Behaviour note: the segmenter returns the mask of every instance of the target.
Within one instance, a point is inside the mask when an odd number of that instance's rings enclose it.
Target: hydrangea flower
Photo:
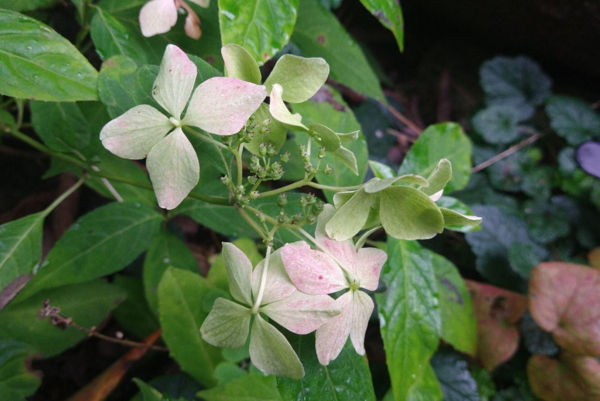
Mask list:
[[[138,105],[105,125],[100,134],[100,138],[105,148],[122,158],[133,159],[142,159],[147,157],[146,165],[160,206],[167,209],[172,209],[179,205],[199,181],[199,162],[196,152],[182,130],[182,126],[193,126],[218,135],[233,135],[243,128],[247,120],[258,108],[266,97],[266,87],[231,78],[216,77],[206,80],[193,91],[197,72],[196,66],[180,48],[168,44],[152,92],[154,98],[171,116],[167,116],[150,105]],[[189,103],[185,117],[181,117],[189,99]]]
[[[364,339],[368,322],[374,307],[371,297],[360,289],[373,291],[378,287],[380,271],[388,256],[384,251],[374,248],[362,248],[357,250],[351,240],[335,241],[328,237],[325,231],[325,226],[335,213],[335,209],[330,205],[326,205],[323,212],[319,215],[316,230],[316,241],[318,246],[325,251],[311,250],[306,241],[299,245],[287,245],[282,248],[281,253],[282,262],[293,284],[301,291],[308,294],[319,295],[329,294],[343,290],[349,290],[335,300],[336,306],[341,309],[341,314],[332,318],[316,330],[316,350],[319,362],[324,365],[337,358],[349,336],[357,354],[364,355]]]
[[[193,39],[199,39],[201,35],[200,23],[200,19],[190,6],[183,0],[151,0],[143,6],[140,12],[139,19],[142,34],[147,37],[168,32],[177,22],[179,7],[183,8],[187,11],[187,15],[184,27],[186,34]],[[202,7],[207,8],[210,0],[189,0]]]
[[[266,373],[298,379],[304,377],[304,370],[298,357],[283,334],[261,316],[262,313],[295,334],[306,334],[316,330],[340,312],[335,301],[327,295],[311,295],[298,291],[287,275],[281,260],[281,249],[270,255],[266,279],[261,291],[261,278],[266,265],[266,260],[261,261],[253,271],[249,258],[233,244],[224,242],[222,256],[229,278],[230,293],[235,301],[220,298],[216,299],[214,306],[201,327],[201,333],[204,340],[214,346],[228,348],[241,348],[250,334],[249,352],[253,364]],[[287,245],[293,249],[298,243]]]

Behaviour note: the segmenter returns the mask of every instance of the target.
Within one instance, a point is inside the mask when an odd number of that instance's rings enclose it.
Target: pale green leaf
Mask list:
[[[250,309],[223,298],[217,298],[210,313],[202,325],[200,331],[204,340],[210,344],[220,347],[231,349],[237,349],[242,347],[246,342],[250,328],[250,322],[252,315]]]
[[[400,239],[412,240],[419,239],[428,239],[443,231],[444,222],[442,214],[437,206],[429,197],[415,188],[394,186],[387,189],[379,193],[380,199],[380,220],[387,234],[395,238]]]
[[[160,207],[170,210],[178,206],[198,183],[200,171],[198,157],[192,145],[180,128],[176,128],[173,132],[156,144],[149,153],[146,163],[158,202]]]
[[[392,384],[394,399],[399,400],[407,399],[412,387],[418,384],[422,376],[427,373],[429,359],[437,349],[442,324],[438,302],[437,287],[432,264],[432,252],[422,247],[415,241],[400,241],[390,238],[388,242],[388,260],[382,271],[381,279],[387,284],[387,289],[384,293],[376,294],[382,336]]]
[[[430,184],[427,180],[422,177],[410,174],[400,176],[381,179],[375,178],[371,180],[366,184],[364,188],[366,193],[376,193],[381,191],[389,187],[398,182],[403,182],[403,183],[420,185],[426,188]]]
[[[278,61],[264,84],[270,92],[274,84],[280,84],[283,88],[283,100],[292,103],[301,103],[311,98],[321,87],[325,82],[329,73],[329,66],[325,60],[321,58],[307,58],[290,55],[284,55]]]
[[[94,100],[98,98],[97,85],[98,73],[81,53],[66,39],[44,24],[34,19],[12,11],[0,9],[0,75],[2,79],[0,83],[0,94],[8,96],[48,101],[65,101]]]
[[[291,36],[296,20],[298,4],[298,0],[249,0],[245,1],[229,0],[219,0],[219,22],[223,44],[233,43],[244,47],[260,65],[271,58],[287,44]]]
[[[181,367],[206,386],[215,385],[214,369],[222,359],[220,351],[203,340],[200,333],[200,327],[208,315],[204,308],[204,304],[210,291],[208,284],[205,279],[198,274],[175,268],[170,268],[165,271],[159,285],[158,292],[160,319],[162,330],[162,336],[169,348],[171,354]]]
[[[446,186],[445,190],[447,193],[464,188],[470,179],[472,165],[471,158],[472,144],[458,123],[444,123],[430,126],[420,135],[418,140],[414,143],[399,169],[398,174],[414,174],[426,177],[430,175],[436,167],[441,159],[447,158],[453,166],[451,179]]]
[[[418,188],[424,193],[429,196],[433,195],[444,189],[450,180],[452,176],[452,166],[449,160],[445,159],[441,159],[438,164],[434,170],[427,179],[428,183],[428,186]]]
[[[334,153],[333,151],[333,156],[351,171],[355,175],[359,176],[358,165],[358,161],[355,154],[350,150],[342,146],[340,146]]]
[[[221,50],[225,65],[226,76],[257,84],[261,83],[262,76],[257,63],[247,50],[241,46],[234,44],[226,44]],[[269,93],[269,88],[267,90]]]
[[[326,231],[329,237],[338,241],[346,240],[351,238],[361,230],[366,222],[373,202],[373,195],[367,194],[363,188],[361,188],[345,203],[339,208],[333,218],[326,224]]]
[[[308,131],[308,128],[301,122],[302,118],[300,114],[292,114],[288,109],[283,101],[282,97],[283,89],[279,84],[274,84],[270,93],[270,99],[269,110],[272,116],[287,127],[293,130]]]
[[[480,224],[482,220],[481,217],[474,216],[464,215],[451,209],[440,207],[440,210],[442,213],[444,221],[444,226],[476,226]]]
[[[418,379],[416,383],[411,388],[406,401],[445,401],[443,392],[435,372],[429,363],[427,365],[423,373]],[[393,395],[393,392],[389,393]],[[393,397],[389,398],[393,400]]]
[[[273,326],[265,321],[258,313],[254,319],[251,331],[250,346],[250,355],[253,364],[263,372],[279,376],[287,377],[298,380],[304,376],[304,369],[297,355],[286,338]]]

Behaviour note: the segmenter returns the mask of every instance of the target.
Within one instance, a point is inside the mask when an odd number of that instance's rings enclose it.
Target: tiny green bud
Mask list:
[[[328,164],[323,171],[323,172],[325,175],[329,175],[333,174],[333,170]]]
[[[311,175],[317,172],[315,168],[312,164],[313,163],[308,162],[304,164],[304,169],[307,174]]]
[[[290,153],[288,152],[283,153],[285,154],[280,155],[280,160],[282,163],[286,163],[288,162],[290,157]]]
[[[306,219],[309,224],[313,224],[316,220],[316,217],[314,215],[310,215],[306,217]]]
[[[249,183],[252,185],[256,184],[257,180],[258,182],[258,177],[254,175],[250,176],[247,177]]]
[[[322,146],[319,150],[318,157],[321,159],[325,157],[326,155],[326,149],[323,147]]]
[[[268,174],[266,170],[264,168],[260,167],[257,171],[256,173],[258,177],[262,179],[266,178]]]
[[[268,157],[272,157],[276,155],[277,153],[276,149],[275,148],[272,144],[268,144],[267,149],[267,155]]]
[[[235,188],[237,193],[241,194],[245,194],[245,189],[243,185],[238,185],[240,186],[236,186],[236,188]]]
[[[261,212],[257,213],[256,212],[256,216],[258,220],[260,223],[264,223],[266,220],[266,219],[265,215]]]
[[[260,197],[260,192],[258,191],[251,191],[249,195],[249,199],[251,200],[256,199]]]
[[[312,194],[307,194],[306,197],[307,204],[309,204],[310,205],[315,203],[316,201],[316,197]]]
[[[318,214],[322,212],[324,208],[324,202],[320,201],[322,200],[317,200],[313,206],[312,208],[313,214]]]
[[[299,201],[299,205],[301,208],[305,208],[308,204],[308,202],[305,195],[302,195]]]
[[[283,211],[281,211],[277,219],[278,222],[282,224],[285,224],[289,222],[289,219]]]
[[[287,197],[285,193],[282,193],[281,195],[280,193],[277,199],[277,205],[282,208],[286,205],[287,205]]]
[[[259,146],[259,152],[260,156],[265,157],[267,154],[267,145],[264,143],[260,143]]]
[[[227,176],[223,176],[222,178],[221,176],[221,181],[224,185],[228,186],[230,183],[231,182],[229,177]]]

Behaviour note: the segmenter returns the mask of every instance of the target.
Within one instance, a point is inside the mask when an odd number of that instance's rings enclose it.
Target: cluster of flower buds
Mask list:
[[[289,153],[281,154],[279,161],[271,162],[270,158],[277,154],[277,150],[270,144],[261,143],[259,146],[259,152],[260,156],[252,156],[249,166],[249,170],[253,175],[249,176],[248,180],[250,184],[254,185],[259,179],[263,181],[273,180],[277,180],[281,179],[285,172],[283,169],[283,164],[289,161]],[[261,163],[261,156],[263,158],[263,162]]]
[[[298,206],[300,207],[301,211],[289,216],[284,209],[288,204],[287,194],[283,193],[277,197],[277,204],[281,209],[279,214],[277,217],[277,221],[281,224],[301,225],[306,224],[311,224],[315,222],[318,215],[323,211],[324,205],[323,201],[317,198],[312,194],[303,194],[298,201]]]

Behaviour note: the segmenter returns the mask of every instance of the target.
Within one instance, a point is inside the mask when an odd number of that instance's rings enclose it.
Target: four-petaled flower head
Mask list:
[[[141,30],[144,36],[149,37],[167,32],[176,24],[178,16],[178,9],[181,7],[187,11],[187,15],[184,28],[187,35],[194,39],[199,39],[201,35],[200,23],[200,19],[191,7],[183,0],[151,0],[143,6],[140,12],[139,19]],[[189,0],[206,9],[209,5],[209,0]]]
[[[338,356],[349,337],[357,353],[364,355],[364,339],[368,322],[374,307],[371,297],[360,289],[375,291],[378,286],[381,269],[388,257],[384,251],[374,248],[362,248],[357,251],[351,240],[343,241],[335,241],[328,237],[324,227],[336,212],[331,205],[326,205],[324,211],[319,215],[316,232],[317,245],[325,252],[310,249],[307,243],[293,246],[289,244],[283,247],[281,251],[282,262],[292,282],[299,290],[308,294],[322,295],[348,289],[348,291],[335,300],[335,305],[341,309],[341,314],[330,319],[316,331],[316,348],[320,364],[326,365]]]
[[[243,128],[249,117],[255,112],[266,97],[266,87],[231,78],[216,77],[206,80],[194,90],[194,84],[197,74],[197,68],[182,50],[173,45],[168,44],[152,92],[154,99],[170,114],[169,118],[150,105],[138,105],[105,125],[100,134],[103,145],[114,154],[127,159],[142,159],[147,157],[146,165],[160,206],[167,209],[172,209],[179,205],[199,181],[199,162],[194,148],[183,132],[182,126],[193,126],[218,135],[233,135]],[[184,119],[180,118],[189,100],[189,104]]]
[[[201,334],[205,341],[215,346],[229,348],[241,348],[250,334],[250,357],[255,366],[266,373],[298,379],[304,377],[304,370],[298,357],[285,337],[261,316],[262,313],[295,334],[306,334],[318,329],[330,319],[340,313],[335,301],[327,295],[309,295],[297,290],[288,277],[283,266],[280,250],[274,252],[269,258],[266,280],[261,291],[261,279],[268,260],[261,261],[254,270],[247,256],[233,244],[224,242],[222,256],[229,278],[230,292],[235,302],[219,297],[215,302],[213,308],[201,327]],[[259,307],[254,307],[261,292],[262,296]],[[299,244],[289,244],[290,248]]]

